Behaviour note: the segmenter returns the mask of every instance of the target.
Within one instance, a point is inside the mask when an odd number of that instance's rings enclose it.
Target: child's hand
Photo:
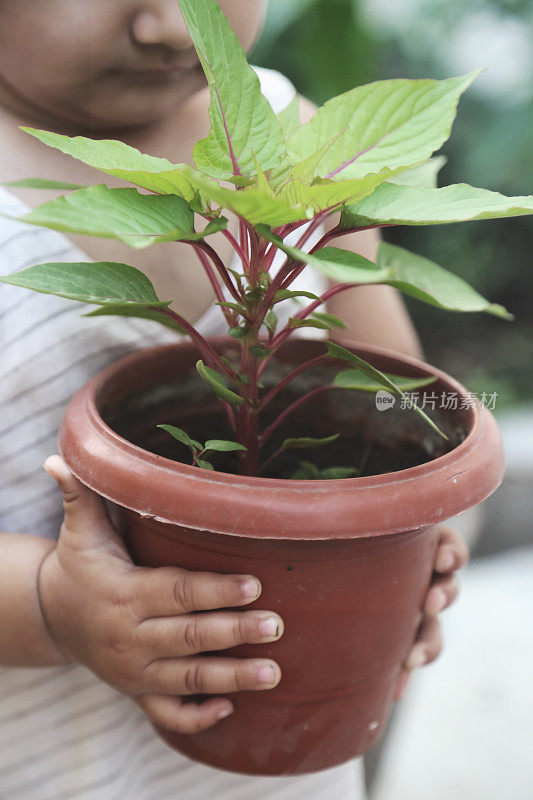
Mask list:
[[[44,467],[57,481],[63,493],[65,516],[57,546],[42,563],[39,584],[42,613],[54,643],[69,660],[85,665],[104,681],[126,694],[133,696],[157,724],[184,734],[205,730],[233,711],[229,699],[216,697],[201,704],[182,703],[181,696],[199,694],[222,694],[244,690],[263,690],[273,688],[282,677],[278,665],[270,660],[197,656],[202,652],[223,650],[245,643],[275,642],[283,633],[283,622],[277,614],[263,611],[208,611],[246,605],[257,599],[261,592],[260,581],[250,576],[193,573],[177,568],[144,569],[133,565],[122,542],[110,522],[103,501],[73,477],[59,456],[51,456]]]
[[[400,700],[404,693],[412,670],[431,663],[438,658],[442,650],[441,626],[437,615],[453,603],[458,596],[459,588],[455,573],[467,564],[469,556],[468,546],[462,536],[452,528],[443,525],[440,530],[440,539],[434,567],[434,577],[425,602],[424,613],[415,644],[407,660],[396,690],[396,700]]]

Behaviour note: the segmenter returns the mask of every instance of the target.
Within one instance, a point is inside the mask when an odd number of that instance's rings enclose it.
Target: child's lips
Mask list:
[[[124,71],[128,79],[137,83],[166,83],[173,82],[191,70],[180,68],[156,68],[154,69],[132,70]]]
[[[194,72],[194,67],[177,65],[164,65],[166,66],[149,67],[138,69],[129,69],[125,71],[129,78],[136,82],[161,83],[173,82],[176,80]]]

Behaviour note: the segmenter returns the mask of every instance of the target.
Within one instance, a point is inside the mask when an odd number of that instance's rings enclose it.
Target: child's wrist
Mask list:
[[[40,611],[43,628],[48,642],[49,655],[52,660],[51,666],[59,666],[71,663],[71,660],[61,647],[57,640],[50,620],[49,605],[49,594],[45,586],[51,576],[49,575],[56,557],[56,545],[43,557],[38,569],[36,580],[36,588]]]

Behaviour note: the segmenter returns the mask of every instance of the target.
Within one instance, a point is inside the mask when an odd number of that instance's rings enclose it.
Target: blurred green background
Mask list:
[[[533,3],[529,0],[351,0],[270,0],[266,28],[252,55],[252,63],[283,71],[303,94],[319,104],[334,95],[373,80],[396,77],[448,77],[486,66],[486,71],[462,99],[452,137],[442,150],[449,160],[440,175],[440,185],[463,182],[513,195],[532,193],[533,144]],[[435,260],[468,280],[492,301],[503,304],[516,315],[515,323],[507,323],[486,315],[452,314],[413,301],[407,302],[422,338],[428,360],[460,378],[472,392],[498,392],[497,411],[533,402],[532,334],[533,260],[531,256],[531,218],[521,218],[427,228],[388,229],[385,238]]]

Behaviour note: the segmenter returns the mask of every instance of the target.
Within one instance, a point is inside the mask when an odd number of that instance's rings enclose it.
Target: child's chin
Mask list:
[[[201,86],[191,86],[190,89],[169,82],[150,85],[141,84],[121,93],[120,98],[114,97],[108,102],[94,103],[91,108],[87,110],[87,124],[90,130],[121,128],[153,124],[165,118],[171,111],[198,91]]]

